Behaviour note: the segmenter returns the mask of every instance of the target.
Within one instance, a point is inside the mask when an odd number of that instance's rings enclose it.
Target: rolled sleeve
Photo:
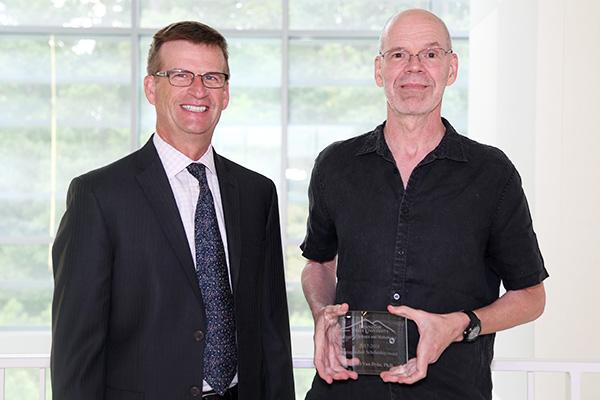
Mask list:
[[[309,201],[309,214],[307,224],[307,232],[303,242],[300,246],[303,256],[308,259],[320,262],[330,261],[337,255],[337,236],[334,222],[327,208],[324,192],[326,187],[321,178],[321,156],[319,156],[315,162],[312,173],[308,191]]]
[[[508,290],[518,290],[541,283],[548,276],[533,227],[530,212],[518,172],[512,167],[509,177],[502,192],[492,221],[490,238],[488,245],[488,256],[491,261],[492,268],[502,278],[504,287]]]

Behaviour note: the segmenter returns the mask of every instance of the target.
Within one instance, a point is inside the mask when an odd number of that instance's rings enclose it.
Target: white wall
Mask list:
[[[478,141],[499,147],[507,154],[520,172],[531,207],[535,207],[534,155],[535,147],[536,69],[537,5],[535,1],[501,0],[473,0],[471,4],[471,14],[469,84],[469,136]],[[534,358],[534,324],[529,324],[497,334],[495,353],[496,358]],[[525,375],[503,373],[494,375],[494,400],[525,400],[527,391]],[[534,228],[537,224],[534,219]]]
[[[521,173],[534,218],[534,224],[550,276],[546,283],[548,300],[545,314],[536,323],[498,334],[497,357],[533,357],[543,359],[573,360],[578,359],[600,361],[600,155],[600,131],[597,120],[600,114],[600,2],[596,0],[473,0],[470,57],[470,84],[469,134],[477,140],[498,146],[508,154]],[[537,399],[551,400],[568,399],[566,379],[561,376],[539,374],[536,378]],[[504,376],[496,380],[495,399],[524,399],[522,379]],[[587,400],[600,398],[600,376],[584,378],[583,396]]]
[[[593,0],[539,0],[537,92],[535,143],[535,171],[537,228],[551,276],[547,283],[548,300],[545,316],[535,325],[535,354],[537,358],[600,360],[600,207],[600,132],[598,121],[600,114],[600,2]],[[562,380],[550,379],[539,377],[537,388],[540,398],[551,400],[564,398],[565,386]],[[585,380],[583,388],[585,399],[600,399],[600,376]]]

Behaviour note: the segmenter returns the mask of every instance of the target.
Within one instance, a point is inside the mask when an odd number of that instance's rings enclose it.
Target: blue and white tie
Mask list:
[[[192,163],[186,168],[199,182],[200,191],[195,214],[195,232],[196,272],[205,308],[207,328],[206,337],[206,345],[204,353],[204,379],[216,393],[223,395],[229,386],[236,372],[237,360],[237,352],[235,336],[235,323],[233,301],[233,297],[229,283],[224,248],[217,221],[213,199],[207,183],[205,165],[197,163]]]

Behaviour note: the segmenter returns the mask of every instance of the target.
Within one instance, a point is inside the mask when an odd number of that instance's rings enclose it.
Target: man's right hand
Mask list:
[[[318,313],[315,320],[314,342],[315,346],[314,360],[314,364],[320,377],[329,384],[336,380],[358,379],[358,374],[345,368],[348,362],[341,352],[341,328],[338,321],[338,318],[348,312],[348,304],[343,304],[324,306]]]

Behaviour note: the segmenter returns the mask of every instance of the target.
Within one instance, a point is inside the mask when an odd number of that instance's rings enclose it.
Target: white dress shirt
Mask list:
[[[195,248],[195,212],[199,194],[199,184],[197,179],[187,170],[187,166],[195,161],[205,165],[207,181],[213,198],[220,233],[224,247],[230,285],[232,285],[231,270],[230,272],[226,230],[218,179],[215,166],[212,145],[208,147],[207,151],[197,160],[192,160],[162,139],[156,132],[153,136],[153,142],[168,178],[182,221],[192,257],[197,270]],[[203,392],[211,390],[210,386],[204,380],[203,385]],[[230,386],[238,383],[237,372]]]

